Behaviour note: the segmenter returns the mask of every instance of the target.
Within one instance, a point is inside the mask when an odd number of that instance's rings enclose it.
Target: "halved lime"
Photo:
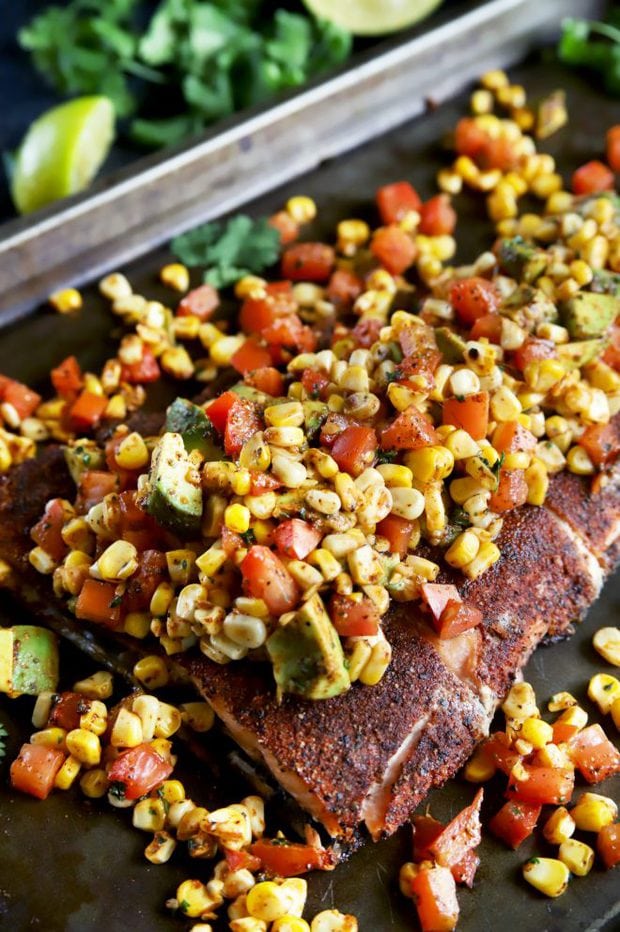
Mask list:
[[[441,4],[442,0],[304,0],[305,4],[316,17],[328,20],[355,35],[380,35],[403,29],[416,23],[428,15]]]
[[[23,214],[39,209],[55,200],[80,191],[89,185],[107,156],[114,137],[115,112],[112,102],[105,96],[83,96],[52,108],[43,114],[31,124],[17,152],[11,184],[12,197],[18,211]]]

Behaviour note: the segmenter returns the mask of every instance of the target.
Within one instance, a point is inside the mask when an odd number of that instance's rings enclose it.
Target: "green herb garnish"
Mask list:
[[[558,48],[558,53],[561,60],[570,65],[581,66],[597,72],[602,76],[605,88],[611,94],[620,96],[620,10],[610,10],[609,22],[602,22],[573,18],[565,19],[562,25],[562,34]]]

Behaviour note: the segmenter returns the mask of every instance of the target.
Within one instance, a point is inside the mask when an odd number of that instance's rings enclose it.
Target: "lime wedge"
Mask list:
[[[440,5],[443,0],[304,0],[305,4],[317,18],[326,19],[355,35],[381,35],[409,27],[424,18]]]
[[[114,137],[115,112],[112,102],[105,96],[84,96],[52,108],[43,114],[31,124],[17,152],[11,184],[12,197],[18,211],[23,214],[39,209],[57,199],[79,192],[89,185],[107,156]]]

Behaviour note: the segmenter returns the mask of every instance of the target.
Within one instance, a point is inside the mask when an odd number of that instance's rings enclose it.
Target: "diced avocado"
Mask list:
[[[94,470],[103,469],[105,462],[105,456],[103,451],[97,446],[95,442],[86,438],[76,440],[74,444],[64,448],[64,454],[66,463],[72,478],[77,486],[83,473],[89,470]]]
[[[615,273],[608,270],[596,270],[590,287],[593,292],[607,294],[620,298],[620,273]]]
[[[568,343],[557,346],[558,357],[569,369],[580,368],[598,357],[604,350],[606,343],[605,339],[601,338]]]
[[[200,530],[203,508],[203,496],[199,478],[192,482],[191,474],[194,468],[185,449],[181,435],[177,433],[168,432],[161,437],[154,449],[143,503],[146,511],[153,516],[160,525],[183,537],[187,537],[197,534]]]
[[[224,452],[217,442],[213,426],[202,408],[188,400],[179,397],[168,407],[166,415],[165,431],[181,434],[186,451],[198,450],[207,461],[221,460],[224,456]]]
[[[602,336],[620,313],[620,299],[610,294],[599,294],[591,292],[580,292],[562,306],[562,318],[573,339],[586,340]]]
[[[527,242],[520,235],[512,238],[501,240],[499,251],[499,260],[501,268],[509,275],[516,280],[532,283],[543,273],[547,265],[548,258],[545,252],[532,244]]]
[[[58,649],[56,635],[47,629],[29,625],[19,625],[9,628],[0,630],[0,691],[15,697],[22,694],[37,695],[45,691],[55,691],[58,684]]]
[[[454,364],[462,363],[464,359],[464,354],[466,347],[466,342],[457,334],[446,327],[439,327],[434,331],[438,349],[442,354],[445,363]]]
[[[239,382],[231,387],[230,390],[242,398],[255,402],[262,407],[274,404],[274,398],[259,390],[242,382]]]
[[[279,695],[293,693],[309,699],[323,699],[338,695],[350,688],[350,681],[340,640],[319,595],[315,594],[296,612],[293,619],[285,625],[278,628],[267,641],[267,649],[272,662]]]
[[[314,436],[321,428],[329,413],[329,408],[324,402],[312,400],[306,400],[303,403],[305,430],[308,440],[312,440]]]

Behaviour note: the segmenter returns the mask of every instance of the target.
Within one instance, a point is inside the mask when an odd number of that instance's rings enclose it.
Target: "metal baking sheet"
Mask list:
[[[436,102],[444,101],[484,69],[520,61],[531,48],[555,36],[562,15],[595,15],[603,6],[598,0],[491,0],[485,3],[449,5],[438,16],[442,25],[362,59],[360,63],[285,99],[282,103],[221,124],[197,143],[182,147],[169,156],[156,155],[95,186],[92,191],[45,210],[32,222],[28,217],[6,224],[0,231],[0,317],[6,321],[24,314],[54,289],[71,281],[80,283],[113,264],[124,263],[154,247],[182,229],[225,212],[402,123],[423,111],[429,98]]]
[[[172,932],[185,926],[164,911],[163,904],[184,877],[208,875],[208,865],[181,858],[157,867],[148,864],[141,854],[148,838],[131,828],[129,817],[102,804],[83,801],[77,793],[55,794],[44,803],[20,796],[7,788],[7,763],[0,766],[0,928],[15,932],[36,928],[50,932]],[[432,193],[434,173],[445,157],[440,141],[466,109],[466,94],[248,205],[249,212],[258,216],[275,211],[292,193],[307,193],[316,199],[320,212],[313,233],[327,236],[342,216],[373,216],[372,195],[381,183],[407,176],[424,195]],[[620,927],[620,895],[617,872],[594,869],[590,877],[573,879],[565,895],[554,901],[539,896],[519,878],[520,865],[536,850],[546,855],[545,847],[529,841],[515,854],[487,836],[481,847],[482,864],[473,891],[460,890],[461,932],[490,932],[498,927],[536,932],[609,932]],[[369,843],[333,873],[310,876],[307,916],[333,905],[358,916],[362,932],[402,932],[417,928],[412,904],[398,894],[398,866],[410,857],[410,834],[406,827],[390,839],[375,846]],[[0,336],[0,370],[43,386],[50,366],[74,351],[85,366],[96,366],[109,352],[111,319],[95,288],[86,288],[84,311],[74,319],[59,317],[44,309],[26,320],[5,329]],[[563,171],[569,172],[602,145],[603,130],[618,119],[618,103],[603,96],[588,81],[553,65],[533,60],[512,73],[535,96],[558,87],[566,87],[572,122],[544,147],[555,155]],[[605,667],[589,645],[593,631],[604,624],[617,624],[620,589],[617,575],[572,640],[538,650],[524,673],[536,688],[542,705],[555,690],[568,689],[582,701],[596,721],[597,715],[585,696],[589,676]],[[212,768],[183,754],[180,775],[194,799],[209,802],[218,798],[236,798],[232,782],[214,779]],[[464,261],[489,244],[490,230],[475,198],[464,195],[457,199]],[[10,731],[9,761],[29,731],[28,717],[33,701],[0,699],[0,719]],[[473,789],[456,778],[429,799],[433,814],[446,820],[472,799]],[[156,272],[168,255],[163,249],[134,263],[127,271],[136,289],[161,298]],[[64,670],[66,684],[95,669],[93,662],[68,650]],[[490,784],[485,808],[488,815],[500,806],[501,785]],[[603,784],[599,790],[620,799],[620,779]],[[7,620],[23,617],[8,610]]]

